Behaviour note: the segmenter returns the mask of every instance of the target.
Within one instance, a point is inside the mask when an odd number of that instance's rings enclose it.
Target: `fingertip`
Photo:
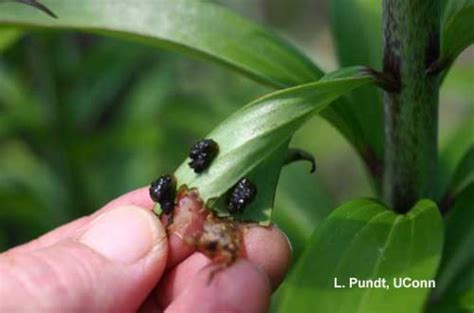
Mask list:
[[[245,234],[244,239],[245,254],[246,258],[264,270],[267,274],[270,280],[272,288],[275,289],[279,286],[285,277],[291,262],[291,246],[287,237],[275,224],[269,227],[264,227],[256,226],[248,228]]]
[[[117,262],[131,264],[136,262],[151,253],[159,255],[165,264],[166,260],[166,256],[168,249],[166,237],[166,233],[163,226],[160,222],[152,213],[145,209],[137,206],[128,204],[110,210],[97,217],[91,222],[80,236],[78,241],[112,261]]]

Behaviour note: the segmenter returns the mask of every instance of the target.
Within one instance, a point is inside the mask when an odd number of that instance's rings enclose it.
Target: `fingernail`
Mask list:
[[[162,238],[165,233],[159,221],[144,209],[134,206],[123,206],[109,211],[98,217],[92,223],[89,229],[78,239],[84,244],[112,261],[130,264],[136,262],[151,252],[156,245],[163,244]]]

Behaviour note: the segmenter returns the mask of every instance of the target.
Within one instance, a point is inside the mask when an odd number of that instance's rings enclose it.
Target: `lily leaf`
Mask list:
[[[254,201],[248,205],[243,213],[239,214],[237,213],[233,215],[233,218],[244,221],[258,221],[263,226],[268,226],[271,221],[278,181],[288,148],[288,142],[283,144],[265,160],[253,170],[245,176],[258,187],[257,195]],[[230,216],[230,214],[224,209],[225,203],[221,202],[216,205],[215,208],[219,216],[224,217]],[[225,196],[221,200],[225,200]]]
[[[446,217],[446,240],[444,246],[444,251],[439,273],[437,280],[437,286],[433,294],[434,302],[444,301],[448,299],[456,298],[455,296],[459,294],[459,290],[455,286],[460,285],[459,282],[464,280],[466,273],[469,268],[473,269],[474,259],[474,183],[471,183],[454,201],[454,203]],[[472,277],[469,285],[463,284],[465,290],[469,289],[474,290],[474,276],[470,276]]]
[[[382,61],[381,49],[382,43],[382,7],[379,0],[334,0],[330,2],[332,32],[340,66],[344,67],[356,65],[365,65],[380,69]],[[356,125],[360,131],[359,135],[368,146],[360,149],[362,156],[367,162],[371,156],[383,160],[383,110],[381,92],[373,86],[365,86],[350,93],[349,97],[346,101],[348,106],[343,108],[348,125]],[[352,126],[351,130],[357,127]]]
[[[290,240],[292,247],[292,258],[295,262],[304,250],[305,244],[310,237],[314,230],[329,214],[333,207],[333,199],[321,181],[319,175],[310,175],[308,171],[309,169],[307,164],[294,164],[283,169],[278,186],[275,203],[274,214],[271,219],[283,230]]]
[[[361,66],[340,70],[317,82],[291,88],[273,93],[255,101],[242,108],[222,123],[205,138],[212,138],[219,146],[219,154],[208,169],[202,173],[196,174],[188,165],[189,159],[185,160],[175,173],[179,186],[185,186],[190,189],[197,188],[201,197],[210,208],[214,208],[220,198],[239,180],[261,164],[268,161],[273,168],[278,162],[283,162],[287,150],[280,147],[287,144],[294,132],[310,117],[314,114],[320,112],[332,102],[349,91],[373,81],[372,77]],[[269,210],[266,204],[253,211],[252,219],[259,215],[258,222],[268,222],[269,214],[258,211]],[[260,176],[270,175],[267,170],[253,175]],[[258,189],[267,188],[257,185]],[[280,153],[275,153],[281,148]]]
[[[431,306],[427,308],[426,312],[433,313],[472,313],[474,310],[474,266],[469,266],[463,270],[449,286],[449,292],[444,295],[442,299],[435,299],[431,301]]]
[[[451,179],[454,177],[458,167],[465,155],[467,155],[470,147],[474,146],[474,136],[471,135],[474,133],[474,114],[473,116],[469,116],[458,126],[454,132],[443,145],[440,152],[438,171],[437,194],[437,199],[441,200],[443,196],[449,196],[449,190],[452,185]]]
[[[434,278],[441,254],[443,239],[443,223],[436,204],[429,200],[421,200],[405,215],[399,215],[381,204],[371,200],[356,200],[347,203],[335,210],[313,235],[304,254],[300,258],[293,273],[288,282],[286,292],[283,296],[280,312],[313,312],[315,307],[320,312],[362,312],[367,313],[388,312],[421,312],[429,288],[396,288],[394,279],[407,277],[413,280],[429,280]],[[355,279],[376,281],[386,279],[386,288],[359,288],[353,284]]]
[[[471,146],[465,154],[464,156],[457,166],[453,176],[451,180],[450,186],[447,192],[449,197],[455,197],[465,188],[470,184],[474,183],[474,146]]]
[[[221,63],[269,85],[280,88],[301,84],[317,80],[322,76],[322,71],[294,47],[274,34],[218,5],[205,1],[183,0],[137,0],[133,1],[97,0],[72,1],[58,0],[46,0],[41,1],[60,17],[56,20],[43,17],[25,7],[7,3],[3,4],[0,13],[0,25],[12,25],[61,29],[72,29],[118,36],[129,39],[142,41],[157,46],[182,52]]]
[[[461,52],[474,42],[474,0],[450,0],[446,5],[442,29],[441,58],[442,62],[448,65],[452,63]]]
[[[382,7],[379,0],[334,0],[330,2],[331,23],[333,35],[335,38],[334,42],[336,46],[338,58],[342,66],[348,66],[356,64],[362,64],[379,68],[382,61],[382,52],[379,48],[382,44]]]

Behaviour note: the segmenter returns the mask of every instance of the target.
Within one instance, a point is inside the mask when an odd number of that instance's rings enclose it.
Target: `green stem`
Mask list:
[[[427,68],[439,58],[440,9],[439,0],[383,0],[384,46],[384,73],[393,77],[400,85],[400,90],[392,92],[385,92],[384,97],[385,123],[385,150],[383,188],[384,200],[398,212],[407,212],[419,198],[433,196],[437,164],[438,99],[439,83],[438,77],[426,74]]]

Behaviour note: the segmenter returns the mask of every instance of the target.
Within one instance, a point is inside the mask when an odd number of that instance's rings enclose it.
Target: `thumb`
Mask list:
[[[74,235],[51,246],[31,251],[6,254],[0,257],[0,312],[23,308],[27,311],[88,311],[133,311],[137,309],[160,278],[166,266],[167,250],[166,234],[160,222],[150,211],[134,206],[127,205],[113,209],[100,215],[80,229]]]

